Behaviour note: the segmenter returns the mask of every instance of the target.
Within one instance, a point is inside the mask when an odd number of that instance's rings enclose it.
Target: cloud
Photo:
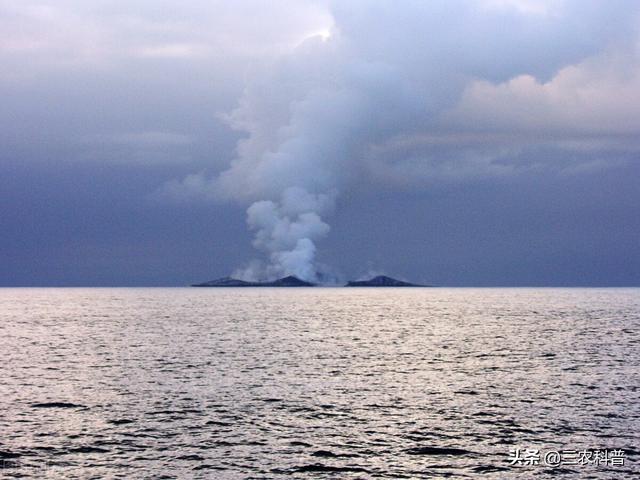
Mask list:
[[[277,1],[268,3],[251,0],[236,2],[196,0],[188,2],[155,2],[144,0],[133,1],[89,2],[78,0],[23,0],[19,2],[1,0],[0,5],[0,58],[19,69],[20,79],[41,75],[53,68],[117,69],[123,62],[148,59],[193,59],[198,61],[251,59],[278,54],[293,47],[309,35],[330,28],[330,16],[315,2],[297,2]],[[0,78],[10,78],[6,71]]]
[[[638,130],[638,59],[634,47],[639,37],[627,24],[636,25],[637,8],[627,2],[617,2],[613,13],[596,2],[568,2],[538,3],[513,1],[487,2],[452,2],[406,2],[400,5],[381,1],[332,4],[334,34],[327,42],[310,39],[274,63],[255,71],[236,109],[224,117],[230,126],[249,135],[237,145],[238,155],[228,170],[209,182],[214,197],[249,201],[263,198],[274,199],[289,186],[302,184],[314,191],[341,187],[363,174],[401,184],[442,179],[502,175],[518,168],[514,158],[531,145],[582,140],[604,135],[634,135]],[[602,24],[601,17],[619,19],[616,30]]]
[[[136,132],[112,134],[93,135],[87,138],[87,142],[110,143],[144,147],[184,146],[193,143],[193,136],[181,133],[156,131],[147,131],[145,132]]]
[[[505,82],[497,84],[477,79],[467,86],[458,105],[446,115],[450,124],[476,131],[490,131],[515,132],[555,137],[586,136],[613,136],[636,135],[640,132],[640,57],[635,53],[623,55],[614,52],[588,58],[582,62],[564,67],[549,82],[540,82],[530,75],[519,75]]]
[[[554,164],[534,157],[546,148],[566,149],[568,141],[606,135],[634,135],[638,133],[638,109],[637,4],[617,1],[614,7],[595,2],[570,2],[539,4],[524,1],[480,2],[382,2],[332,2],[333,25],[331,37],[311,38],[251,76],[236,109],[224,117],[231,127],[244,133],[229,168],[210,178],[189,176],[166,187],[175,194],[248,202],[248,225],[256,233],[254,244],[268,253],[271,269],[283,273],[297,272],[312,281],[318,276],[314,265],[315,243],[328,232],[309,227],[327,225],[321,216],[332,212],[313,205],[292,214],[286,211],[286,193],[294,189],[310,197],[329,197],[332,205],[349,186],[383,185],[387,188],[427,187],[439,183],[468,181],[548,168],[552,171],[594,171],[585,165],[602,165],[601,160],[586,156]]]
[[[256,247],[266,253],[263,276],[293,272],[311,280],[323,277],[316,260],[317,245],[329,234],[329,218],[345,199],[345,192],[380,189],[422,189],[534,172],[587,174],[637,158],[639,116],[638,4],[634,1],[435,0],[428,2],[416,0],[261,2],[256,0],[172,2],[141,1],[87,2],[79,0],[0,2],[0,58],[7,67],[0,74],[0,86],[21,90],[34,84],[51,93],[50,81],[72,90],[68,104],[52,93],[44,102],[30,90],[27,95],[34,108],[42,108],[43,133],[56,130],[49,113],[89,98],[103,105],[97,120],[85,122],[72,113],[68,115],[87,136],[110,146],[106,155],[130,162],[168,160],[187,163],[204,130],[192,135],[188,113],[195,105],[210,108],[212,133],[210,168],[198,165],[164,184],[155,197],[180,201],[233,201],[247,207],[247,221]],[[240,139],[226,158],[224,138]],[[226,113],[219,115],[225,125],[216,124],[213,115],[222,104]],[[84,97],[73,96],[88,85],[99,85]],[[129,107],[143,97],[146,110]],[[24,128],[32,128],[32,117],[24,115]],[[130,125],[118,126],[121,118],[136,119]],[[8,115],[4,123],[12,128],[15,119]],[[112,97],[121,100],[117,107],[109,105]],[[112,88],[111,97],[100,94]]]
[[[159,58],[180,58],[203,57],[207,55],[209,49],[206,44],[174,43],[164,44],[138,47],[132,50],[133,55],[142,57]]]
[[[520,13],[535,15],[548,15],[552,13],[556,7],[562,3],[556,0],[485,0],[481,3],[485,8],[492,9],[514,9]]]

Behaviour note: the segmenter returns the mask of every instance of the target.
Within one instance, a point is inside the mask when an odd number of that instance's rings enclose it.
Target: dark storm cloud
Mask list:
[[[6,101],[0,116],[4,207],[3,250],[9,273],[3,284],[37,280],[39,262],[29,261],[29,273],[19,269],[35,250],[46,253],[38,257],[61,268],[40,270],[49,283],[153,283],[189,281],[180,259],[197,275],[208,275],[204,269],[229,271],[250,254],[248,239],[238,233],[240,207],[245,207],[255,246],[266,253],[266,263],[252,263],[240,273],[249,276],[295,274],[310,279],[336,272],[323,264],[339,265],[346,274],[362,273],[365,265],[411,276],[428,274],[445,284],[638,283],[637,265],[622,258],[638,258],[636,194],[627,181],[638,169],[640,116],[639,10],[636,2],[535,1],[531,0],[360,2],[71,2],[0,2],[0,58],[6,67],[0,74],[0,90]],[[135,258],[135,272],[125,270],[114,258]],[[87,254],[68,256],[70,243]],[[170,274],[165,265],[183,273]],[[611,231],[602,237],[602,224]]]

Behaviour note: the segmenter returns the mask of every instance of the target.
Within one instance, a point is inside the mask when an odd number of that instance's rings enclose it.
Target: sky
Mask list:
[[[381,274],[442,286],[640,286],[640,3],[634,0],[432,0],[271,1],[173,0],[0,0],[0,286],[180,286],[230,275],[247,279],[265,279],[292,274],[311,281],[334,283]]]

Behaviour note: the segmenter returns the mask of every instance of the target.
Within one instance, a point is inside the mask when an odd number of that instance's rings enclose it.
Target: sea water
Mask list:
[[[98,289],[0,289],[0,478],[175,478],[179,479],[394,478],[554,478],[561,472],[568,478],[640,478],[640,289],[566,289],[324,288],[276,289],[102,288]]]

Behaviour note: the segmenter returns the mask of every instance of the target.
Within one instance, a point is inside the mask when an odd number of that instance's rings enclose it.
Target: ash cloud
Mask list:
[[[228,125],[244,134],[229,167],[216,175],[196,174],[164,186],[168,195],[238,201],[247,205],[247,225],[254,235],[253,245],[266,254],[266,263],[253,262],[239,274],[245,278],[258,279],[291,274],[313,282],[324,276],[317,260],[317,244],[330,233],[329,217],[342,200],[344,191],[354,187],[426,188],[435,183],[469,181],[482,177],[516,175],[534,168],[554,168],[541,160],[531,161],[532,153],[542,148],[567,149],[569,145],[593,144],[594,138],[636,134],[640,102],[622,102],[620,90],[637,101],[638,3],[623,1],[610,3],[573,1],[538,3],[510,1],[354,2],[329,4],[334,24],[329,35],[315,35],[275,61],[252,72],[236,109],[223,116]],[[594,128],[594,121],[583,121],[585,111],[592,119],[601,114],[610,121],[608,129]],[[575,162],[589,165],[598,160],[594,155],[581,155]],[[637,153],[637,144],[630,139],[629,150]],[[615,61],[622,53],[625,62]]]

